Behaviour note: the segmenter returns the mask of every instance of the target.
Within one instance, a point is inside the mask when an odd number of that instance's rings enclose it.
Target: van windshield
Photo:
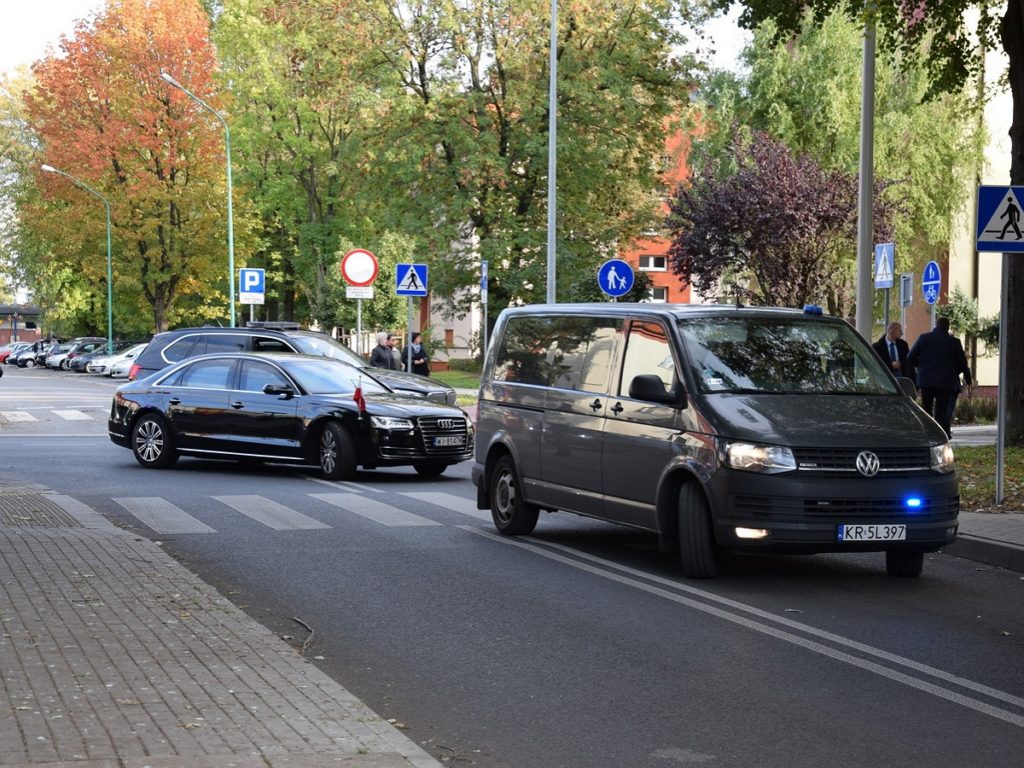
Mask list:
[[[710,393],[858,394],[889,395],[901,393],[870,346],[866,345],[845,322],[829,322],[799,317],[783,318],[750,317],[746,318],[692,318],[679,321],[688,363],[701,392]]]

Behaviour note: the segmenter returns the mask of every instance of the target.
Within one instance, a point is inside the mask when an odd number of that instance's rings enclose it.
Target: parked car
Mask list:
[[[394,392],[365,373],[336,359],[288,353],[226,353],[187,358],[153,376],[121,385],[115,393],[108,426],[110,438],[116,444],[130,449],[143,467],[160,468],[172,466],[180,455],[248,461],[257,460],[318,465],[325,477],[334,480],[353,478],[358,467],[413,466],[420,475],[439,476],[448,466],[471,458],[473,446],[473,423],[461,409]]]
[[[61,345],[46,358],[46,368],[65,370],[70,370],[70,362],[75,356],[92,351],[106,344],[106,339],[99,337],[78,337],[65,344]]]
[[[145,343],[137,353],[132,357],[127,357],[112,364],[110,368],[110,374],[111,378],[128,378],[131,367],[134,365],[136,359],[142,352],[145,348]]]
[[[108,355],[107,346],[105,342],[90,351],[85,352],[68,356],[68,371],[85,373],[88,365],[96,357]]]
[[[64,342],[53,340],[49,340],[43,344],[35,356],[34,360],[36,366],[44,367],[47,358]]]
[[[53,344],[50,340],[40,340],[30,344],[15,355],[11,355],[8,359],[8,363],[12,363],[22,368],[36,366],[36,356]]]
[[[477,455],[472,472],[479,509],[490,509],[495,526],[503,535],[527,535],[536,527],[539,511],[558,509],[652,531],[666,550],[675,544],[686,577],[714,577],[722,550],[757,552],[884,552],[889,575],[911,577],[921,573],[924,553],[936,551],[956,539],[960,501],[953,451],[943,429],[913,402],[913,382],[895,378],[867,342],[840,318],[823,316],[820,309],[791,310],[729,306],[621,304],[533,305],[501,311],[483,368],[477,418]]]
[[[143,354],[139,356],[128,377],[132,380],[148,376],[175,362],[205,353],[254,351],[290,352],[335,358],[358,368],[395,390],[425,397],[437,402],[455,405],[456,394],[454,389],[431,378],[405,372],[374,368],[355,352],[326,334],[300,329],[296,324],[280,323],[270,328],[266,323],[258,327],[234,328],[207,327],[178,329],[156,335]]]
[[[32,344],[29,342],[13,342],[0,347],[0,363],[9,363],[13,364],[12,357],[15,361],[18,355]]]
[[[98,374],[111,376],[115,366],[124,361],[129,362],[124,368],[123,376],[127,376],[128,369],[135,358],[145,347],[147,343],[139,343],[122,348],[111,355],[102,354],[93,357],[86,366],[86,371],[91,374]]]

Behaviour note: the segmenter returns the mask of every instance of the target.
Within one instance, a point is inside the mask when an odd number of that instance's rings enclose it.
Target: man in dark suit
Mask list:
[[[959,383],[959,376],[963,374],[965,384],[969,386],[973,381],[961,341],[949,333],[949,319],[941,316],[936,322],[936,327],[931,331],[921,335],[910,350],[909,361],[916,368],[918,385],[922,395],[922,406],[943,428],[950,438],[951,432],[949,406]]]
[[[891,322],[888,326],[885,334],[876,342],[872,345],[879,357],[895,376],[908,378],[914,381],[916,377],[914,367],[909,360],[909,346],[903,338],[903,333],[901,324],[897,322]]]

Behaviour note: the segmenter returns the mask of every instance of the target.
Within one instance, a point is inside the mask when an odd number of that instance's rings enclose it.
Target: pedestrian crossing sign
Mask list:
[[[396,271],[396,295],[401,296],[427,296],[428,267],[424,264],[398,264]]]
[[[977,251],[998,252],[1024,252],[1024,186],[981,186],[978,190],[977,221],[977,236],[976,247]]]
[[[875,245],[875,289],[883,288],[887,289],[893,287],[894,279],[893,275],[894,269],[894,243],[883,243]]]

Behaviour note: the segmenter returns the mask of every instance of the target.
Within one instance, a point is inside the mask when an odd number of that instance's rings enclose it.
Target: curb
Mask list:
[[[1024,573],[1024,547],[971,534],[960,533],[954,542],[940,550],[945,554],[960,558],[997,566],[1010,570]]]

